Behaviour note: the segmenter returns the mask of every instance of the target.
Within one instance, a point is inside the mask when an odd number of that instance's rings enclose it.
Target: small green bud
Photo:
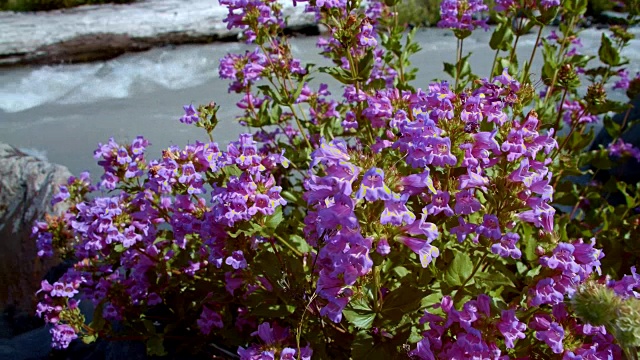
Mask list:
[[[596,83],[589,86],[586,94],[585,99],[588,105],[596,107],[605,103],[607,98],[607,94],[606,91],[601,83]]]
[[[610,289],[604,285],[593,282],[588,282],[580,287],[574,296],[571,301],[574,310],[577,316],[592,325],[597,326],[610,324],[614,322],[619,315],[620,309],[622,305],[622,300]]]
[[[571,64],[565,64],[559,69],[558,76],[558,83],[560,87],[567,89],[577,89],[580,85],[580,80],[574,68]]]
[[[640,300],[634,298],[625,299],[620,311],[620,315],[615,323],[616,327],[616,332],[614,335],[616,339],[623,347],[628,348],[636,347],[640,346]]]

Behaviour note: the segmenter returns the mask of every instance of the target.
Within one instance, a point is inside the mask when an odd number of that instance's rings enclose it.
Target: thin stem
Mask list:
[[[302,326],[304,325],[305,316],[308,310],[312,303],[315,299],[318,293],[314,293],[311,297],[308,303],[305,307],[305,308],[301,317],[300,323],[298,327],[296,336],[296,340],[298,355],[297,359],[300,360],[301,353],[300,352],[300,342],[302,330]]]
[[[346,52],[352,76],[354,79],[357,78],[358,71],[357,64],[354,59],[349,49],[347,49]],[[365,126],[368,130],[369,139],[371,142],[372,146],[375,142],[373,135],[373,128],[371,127],[369,122],[365,122]],[[357,117],[358,121],[361,117],[362,111],[361,104],[362,103],[358,102],[357,107]],[[356,94],[360,94],[360,89],[359,82],[355,80],[354,85],[356,90]]]
[[[457,91],[458,84],[460,77],[462,52],[463,52],[463,39],[458,39],[457,44],[457,52],[456,73],[455,84],[454,88]]]
[[[279,235],[278,234],[274,234],[274,235],[278,240],[292,251],[299,257],[303,257],[303,255],[300,251],[295,248],[290,244],[283,238]]]
[[[374,309],[377,313],[381,308],[381,306],[380,302],[382,297],[380,295],[380,270],[379,266],[375,266],[374,269],[373,279],[374,291]]]
[[[554,89],[555,84],[559,71],[559,65],[554,72],[551,83],[547,92],[544,99],[545,108],[547,103],[547,102]],[[559,64],[562,59],[568,40],[569,35],[565,34],[561,45],[561,47],[557,57],[557,63]],[[570,25],[567,32],[571,32],[573,30],[576,16],[573,16],[570,21]]]
[[[289,105],[290,110],[291,110],[297,126],[307,145],[310,149],[314,149],[313,148],[306,134],[305,133],[301,123],[297,115],[293,106],[294,105]]]
[[[573,122],[572,126],[569,133],[568,134],[558,149],[552,154],[551,159],[555,159],[556,156],[561,153],[561,152],[568,142],[570,138],[579,124],[579,119],[583,116],[587,109],[585,108],[576,118]]]
[[[512,62],[515,55],[521,32],[521,31],[523,27],[524,18],[520,16],[518,27],[516,32],[516,36],[514,44],[510,52],[509,63],[511,63]]]
[[[462,290],[466,285],[475,275],[488,256],[488,253],[484,253],[484,254],[481,258],[476,264],[473,269],[472,272],[458,288],[456,292],[456,294],[453,301],[454,303],[460,300],[462,296]]]
[[[500,50],[501,49],[497,49],[495,53],[494,57],[490,74],[489,78],[490,82],[491,80],[493,77],[493,76],[497,62],[498,57]]]
[[[544,25],[540,25],[539,29],[535,43],[528,63],[526,64],[524,73],[522,81],[522,83],[524,83],[528,80],[529,74],[536,51],[540,41],[542,32],[544,28]]]
[[[559,108],[557,117],[554,125],[554,129],[557,131],[559,128],[562,115],[563,111],[563,106],[568,92],[568,88],[565,88],[565,90],[563,93],[562,99],[560,103],[560,108]]]
[[[583,188],[578,196],[578,200],[574,206],[569,216],[569,219],[573,219],[574,216],[576,212],[579,207],[581,201],[586,192],[589,187],[588,183],[587,185],[583,187]],[[591,181],[593,181],[597,175],[600,169],[596,169],[596,170],[592,176]]]
[[[515,41],[510,53],[509,62],[511,64],[515,55],[515,50],[517,47],[519,41],[520,35],[516,35]]]

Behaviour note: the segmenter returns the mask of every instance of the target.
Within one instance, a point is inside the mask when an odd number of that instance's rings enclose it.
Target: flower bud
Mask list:
[[[589,106],[598,106],[604,104],[606,101],[607,95],[606,91],[601,83],[596,83],[589,86],[585,98],[586,101]]]
[[[576,89],[580,85],[580,81],[578,75],[575,70],[571,64],[565,64],[559,69],[558,76],[558,83],[560,87],[567,89]]]
[[[622,299],[617,296],[614,291],[602,284],[598,284],[594,282],[587,282],[579,288],[571,300],[572,306],[577,316],[592,325],[596,326],[607,325],[613,323],[619,315],[622,304]]]

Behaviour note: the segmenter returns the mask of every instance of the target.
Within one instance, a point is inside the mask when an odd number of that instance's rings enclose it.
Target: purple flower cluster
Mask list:
[[[600,272],[600,259],[605,255],[599,250],[594,248],[595,243],[595,239],[592,239],[591,243],[584,243],[582,239],[579,239],[573,243],[559,243],[550,256],[544,256],[540,258],[541,265],[549,270],[548,276],[540,280],[530,291],[531,298],[529,302],[531,306],[539,306],[545,304],[555,305],[561,303],[564,299],[566,295],[570,296],[576,291],[576,286],[582,283],[595,271]]]
[[[244,55],[232,54],[228,54],[220,59],[219,72],[220,78],[232,80],[229,86],[229,92],[241,92],[245,91],[247,87],[260,80],[264,73],[268,61],[266,56],[258,49],[251,52],[247,51]]]
[[[631,268],[631,275],[625,275],[619,280],[609,280],[607,284],[610,288],[612,288],[617,295],[625,299],[631,297],[638,299],[640,299],[640,274],[636,273],[636,268],[635,266]]]
[[[76,330],[72,327],[61,322],[61,318],[64,318],[67,322],[70,318],[74,318],[74,314],[78,314],[78,302],[74,298],[78,293],[78,289],[85,280],[79,273],[73,271],[69,271],[59,280],[51,284],[47,280],[42,281],[41,288],[37,293],[42,293],[43,300],[37,305],[36,314],[47,322],[54,325],[50,332],[52,335],[52,347],[59,349],[67,348],[71,341],[77,338]]]
[[[640,150],[632,144],[626,142],[622,139],[618,139],[614,142],[610,143],[607,147],[608,152],[611,157],[619,158],[624,157],[628,157],[633,158],[640,163]]]
[[[369,272],[374,264],[368,254],[372,248],[372,239],[361,236],[359,221],[354,213],[356,202],[351,196],[353,183],[361,170],[350,162],[346,142],[339,140],[334,140],[328,144],[323,138],[320,145],[312,154],[312,168],[323,164],[325,176],[321,177],[311,174],[305,184],[306,191],[304,197],[311,209],[305,218],[307,241],[314,246],[322,242],[323,246],[317,255],[318,276],[317,291],[318,295],[329,302],[322,308],[320,313],[335,322],[340,322],[342,318],[342,311],[349,301],[353,293],[349,287],[355,284],[356,280]]]
[[[599,116],[589,114],[584,104],[579,101],[575,100],[566,100],[563,104],[559,105],[558,110],[563,112],[563,120],[566,124],[571,125],[577,122],[581,124],[584,123],[588,124],[595,123],[599,121]]]
[[[227,29],[238,28],[243,30],[243,35],[247,42],[250,43],[256,40],[258,29],[263,28],[275,28],[279,29],[285,26],[280,8],[275,0],[219,0],[220,5],[226,6],[228,10],[228,16],[222,21],[227,23]]]
[[[296,351],[296,349],[288,346],[291,341],[288,328],[281,327],[276,323],[270,324],[266,322],[259,325],[257,331],[251,334],[254,336],[258,336],[262,343],[259,345],[253,344],[246,348],[239,347],[237,352],[241,360],[296,360],[294,359],[310,360],[313,354],[313,352],[309,345]]]
[[[499,164],[509,164],[514,168],[507,176],[509,183],[521,190],[517,194],[518,199],[528,206],[516,215],[523,221],[528,222],[549,232],[553,230],[553,217],[555,210],[550,206],[553,190],[549,183],[551,176],[547,167],[548,161],[536,161],[540,153],[548,154],[557,146],[552,133],[542,134],[538,132],[539,123],[536,114],[531,112],[522,123],[515,121],[508,123],[505,110],[517,100],[518,83],[505,71],[491,82],[484,80],[480,88],[469,94],[463,93],[456,97],[445,83],[431,85],[429,94],[417,93],[406,97],[414,117],[410,118],[402,109],[396,112],[389,124],[400,132],[392,146],[407,154],[406,160],[409,165],[418,169],[433,167],[445,168],[459,166],[466,167],[468,173],[458,177],[456,192],[451,186],[447,190],[439,189],[431,197],[431,201],[422,212],[432,216],[460,216],[459,225],[450,230],[461,242],[468,235],[484,236],[496,242],[492,249],[496,253],[506,257],[520,258],[520,252],[515,245],[519,238],[516,234],[502,233],[502,225],[495,214],[485,214],[482,223],[473,223],[463,218],[479,211],[481,206],[475,191],[486,191],[489,181],[485,173]],[[468,131],[479,127],[484,123],[494,123],[494,131]],[[460,136],[452,137],[443,134],[456,134],[452,127],[456,120],[464,130]],[[497,136],[500,128],[506,125],[510,126],[501,143]],[[391,118],[392,108],[382,118]],[[450,204],[452,197],[456,199],[454,206]]]
[[[71,238],[78,264],[53,285],[43,282],[41,291],[43,300],[38,306],[38,313],[48,322],[57,324],[61,313],[70,312],[77,305],[73,299],[81,287],[83,297],[97,304],[104,301],[103,315],[106,320],[121,320],[127,313],[138,312],[164,302],[167,281],[159,281],[159,276],[170,276],[162,266],[183,250],[191,254],[186,264],[174,267],[178,274],[192,278],[212,267],[220,269],[225,263],[230,271],[221,270],[221,277],[228,280],[227,288],[232,292],[246,284],[248,293],[261,288],[269,290],[272,286],[262,277],[245,274],[248,267],[247,251],[253,252],[262,239],[253,236],[247,246],[228,241],[227,228],[254,218],[272,215],[276,209],[286,204],[271,172],[281,167],[288,167],[289,162],[282,154],[260,152],[251,135],[243,134],[223,152],[216,143],[198,143],[181,148],[173,147],[164,151],[161,159],[146,163],[142,155],[147,142],[139,137],[129,146],[120,146],[112,140],[95,152],[105,170],[102,185],[109,173],[115,178],[114,183],[102,188],[126,190],[128,186],[137,186],[138,192],[124,191],[112,197],[97,197],[76,203],[54,226],[38,222],[34,227],[42,256],[51,254],[54,240],[66,236]],[[87,174],[78,179],[72,178],[55,199],[80,198],[91,188]],[[205,306],[196,324],[205,335],[222,326],[221,314]],[[71,336],[68,327],[80,330],[73,322],[55,331],[61,347],[66,347]],[[222,168],[233,168],[236,175],[228,175],[225,182],[212,180],[220,177]],[[211,203],[194,196],[207,192],[211,189]],[[122,176],[133,168],[138,169],[129,175]],[[114,267],[113,258],[116,254],[119,259]]]
[[[482,0],[443,0],[440,5],[440,9],[441,19],[438,23],[438,27],[443,28],[459,29],[471,31],[478,27],[488,30],[487,19],[478,20],[475,18],[483,12],[488,11],[488,6],[485,5]]]
[[[214,327],[217,328],[223,328],[223,322],[220,314],[210,309],[206,306],[204,306],[200,317],[197,321],[198,326],[202,334],[206,335],[210,334]]]
[[[543,311],[537,311],[530,319],[528,326],[531,330],[535,331],[535,338],[545,343],[551,350],[554,354],[562,354],[562,359],[567,360],[590,359],[617,359],[622,358],[622,352],[619,346],[615,345],[613,336],[607,332],[604,326],[594,326],[583,323],[568,313],[564,303],[559,303],[553,306],[550,313]],[[576,348],[572,348],[572,345],[564,343],[568,339],[570,344],[574,338],[581,338],[581,344]]]
[[[101,178],[100,187],[109,190],[114,190],[119,181],[123,181],[140,176],[146,167],[146,162],[144,158],[144,153],[149,144],[147,140],[140,136],[133,140],[130,146],[125,146],[118,144],[112,137],[107,144],[99,144],[99,148],[94,151],[94,158],[98,160],[98,165],[103,166],[104,172]]]
[[[442,312],[443,316],[425,311],[425,315],[420,320],[420,324],[429,324],[429,329],[422,334],[423,338],[417,345],[416,349],[412,350],[409,354],[420,359],[430,360],[435,358],[450,359],[480,358],[485,359],[507,359],[495,338],[485,339],[482,334],[499,334],[503,337],[506,348],[514,348],[514,342],[525,337],[527,326],[516,318],[514,309],[502,310],[501,314],[497,320],[491,312],[491,299],[486,295],[479,295],[477,299],[467,301],[459,312],[454,308],[452,299],[448,296],[444,297],[440,304],[435,304],[434,308]]]

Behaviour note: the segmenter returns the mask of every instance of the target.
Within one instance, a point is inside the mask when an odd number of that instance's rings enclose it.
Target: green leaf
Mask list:
[[[450,286],[458,286],[462,285],[471,274],[473,269],[473,264],[470,257],[467,253],[458,251],[455,256],[453,260],[449,265],[446,270],[444,274],[444,282]]]
[[[456,76],[456,68],[454,64],[444,62],[444,71],[453,78],[457,77]]]
[[[93,334],[91,335],[86,335],[82,336],[82,340],[85,344],[89,344],[95,342],[97,339],[97,335]]]
[[[476,282],[482,289],[491,290],[496,289],[501,286],[506,286],[515,287],[514,283],[507,274],[502,271],[509,271],[505,268],[487,273],[485,272],[475,274],[475,279],[479,280]]]
[[[364,81],[368,80],[374,65],[374,58],[373,51],[368,51],[366,55],[359,61],[358,66],[358,71],[359,69],[358,76],[359,80]]]
[[[370,329],[377,314],[375,312],[371,307],[366,298],[358,298],[350,301],[348,306],[343,310],[343,314],[348,321],[356,327],[362,329]]]
[[[298,250],[302,253],[308,253],[312,251],[313,249],[307,242],[305,239],[298,235],[290,235],[289,238],[289,243],[291,244]]]
[[[494,31],[491,38],[489,45],[494,50],[500,50],[504,51],[508,50],[509,46],[512,42],[514,35],[512,29],[511,24],[506,22],[499,25]]]
[[[598,53],[600,60],[604,63],[611,66],[615,66],[619,65],[620,60],[620,56],[618,50],[614,46],[611,40],[603,33],[601,37],[601,44]]]
[[[318,70],[321,72],[326,73],[330,75],[342,83],[347,84],[353,84],[355,81],[352,76],[350,72],[340,67],[320,67]]]
[[[379,360],[398,359],[398,352],[394,345],[388,342],[376,342],[374,338],[366,331],[359,331],[356,335],[351,347],[351,358],[356,359]]]
[[[611,116],[605,116],[603,120],[604,124],[604,128],[611,137],[615,139],[620,135],[621,125],[611,119]]]
[[[538,244],[535,238],[532,233],[532,228],[527,225],[523,225],[523,232],[521,240],[525,245],[524,253],[525,257],[529,262],[533,262],[537,261],[538,257],[535,251]]]
[[[424,296],[424,292],[417,288],[409,285],[401,285],[400,287],[394,290],[385,297],[382,307],[381,312],[385,320],[390,320],[394,322],[399,322],[403,315],[414,312],[419,309],[421,301]]]
[[[275,230],[282,221],[283,219],[282,207],[280,206],[278,207],[277,207],[274,213],[268,217],[267,218],[265,222],[265,226],[270,229]]]
[[[147,355],[152,356],[163,356],[167,355],[167,353],[164,348],[163,342],[163,338],[160,336],[153,336],[148,339],[146,343]]]
[[[604,151],[598,151],[593,158],[591,162],[591,165],[597,169],[605,170],[609,170],[613,167],[613,163],[609,157],[608,152]]]
[[[289,316],[295,312],[295,305],[274,304],[270,304],[262,302],[257,306],[252,308],[251,312],[253,316],[271,318],[283,318]]]

